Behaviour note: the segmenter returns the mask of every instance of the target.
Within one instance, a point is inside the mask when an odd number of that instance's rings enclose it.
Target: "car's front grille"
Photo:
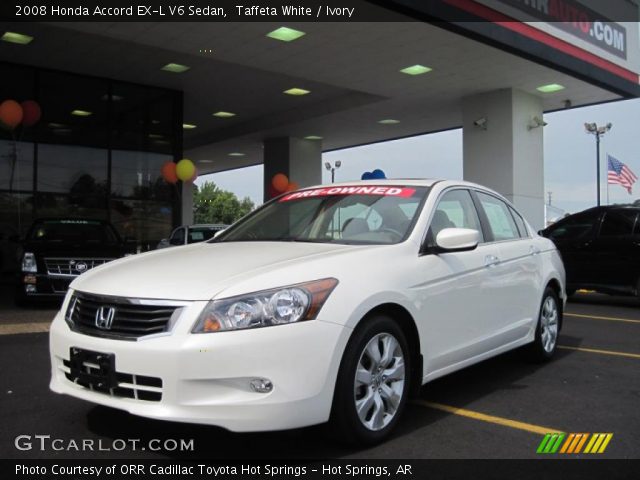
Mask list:
[[[44,259],[46,270],[49,275],[66,276],[76,276],[97,266],[102,265],[115,259],[113,258],[74,258],[48,257]]]
[[[135,340],[139,337],[166,332],[170,327],[170,320],[179,307],[184,306],[188,302],[173,302],[157,300],[135,299],[95,295],[79,292],[75,292],[70,300],[68,309],[66,313],[66,319],[73,330],[87,335],[128,340]]]
[[[116,397],[158,402],[162,400],[162,391],[163,383],[161,378],[125,373],[116,372],[117,384],[114,388],[100,387],[73,377],[71,370],[71,363],[67,360],[63,360],[63,369],[66,379],[87,389]],[[93,373],[98,369],[90,366],[86,366],[87,373]]]

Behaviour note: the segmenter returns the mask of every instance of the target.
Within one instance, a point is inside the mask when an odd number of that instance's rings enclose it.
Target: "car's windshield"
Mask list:
[[[243,241],[293,241],[327,243],[362,244],[390,244],[397,243],[405,239],[411,231],[428,191],[428,187],[406,186],[397,186],[360,185],[344,187],[328,187],[303,190],[287,194],[263,207],[223,232],[213,241],[220,242]]]
[[[99,221],[87,220],[78,220],[70,219],[68,220],[46,220],[36,223],[32,228],[30,234],[29,239],[33,241],[64,243],[80,243],[113,244],[119,241],[118,237],[114,230],[109,225]]]

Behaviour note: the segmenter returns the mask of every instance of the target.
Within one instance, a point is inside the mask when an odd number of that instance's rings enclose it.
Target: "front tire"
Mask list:
[[[551,287],[547,287],[544,292],[539,313],[534,342],[527,347],[527,353],[531,360],[538,362],[542,362],[549,361],[553,356],[556,350],[558,337],[560,328],[561,314],[560,302],[557,294]]]
[[[349,443],[372,444],[379,443],[387,437],[396,425],[404,409],[408,395],[411,377],[410,352],[404,333],[398,324],[386,315],[377,315],[368,319],[355,331],[346,347],[336,383],[330,425],[335,436]]]

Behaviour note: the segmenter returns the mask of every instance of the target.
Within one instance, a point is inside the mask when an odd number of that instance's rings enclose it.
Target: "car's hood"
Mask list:
[[[204,243],[155,251],[124,258],[93,269],[80,276],[72,283],[71,287],[84,292],[127,297],[185,300],[207,300],[223,290],[243,282],[249,288],[259,284],[254,280],[261,279],[265,282],[274,281],[273,287],[315,279],[320,272],[311,273],[305,268],[308,262],[346,253],[355,249],[367,249],[376,247],[360,247],[332,244],[288,242],[223,242],[219,243]]]

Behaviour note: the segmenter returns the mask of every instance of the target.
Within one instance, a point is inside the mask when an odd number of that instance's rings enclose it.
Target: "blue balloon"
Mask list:
[[[361,180],[369,180],[373,178],[372,173],[373,172],[364,172],[361,177]]]
[[[380,169],[376,169],[371,172],[371,178],[374,179],[386,179],[386,176],[384,172]]]

